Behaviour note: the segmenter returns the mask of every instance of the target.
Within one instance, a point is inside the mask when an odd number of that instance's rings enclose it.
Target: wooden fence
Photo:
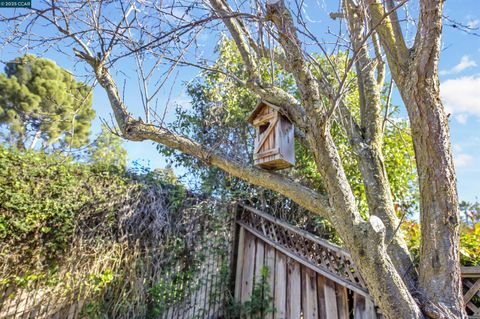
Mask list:
[[[348,253],[344,250],[304,231],[281,221],[269,215],[252,208],[240,206],[237,221],[238,226],[237,231],[235,285],[235,299],[243,303],[250,300],[255,282],[260,279],[262,267],[267,267],[269,271],[268,282],[273,299],[271,307],[274,311],[265,314],[265,318],[274,319],[281,318],[296,319],[302,318],[343,319],[352,317],[373,319],[382,317],[377,312],[363,280],[354,265]]]
[[[221,267],[225,261],[223,256],[213,252],[207,252],[205,259],[193,277],[186,280],[179,281],[175,279],[176,271],[162,274],[161,280],[167,283],[163,289],[156,294],[156,302],[162,306],[155,316],[150,313],[149,317],[160,319],[220,318],[224,315],[225,291],[222,287],[226,277],[221,273]],[[101,300],[110,294],[108,287],[94,295],[88,293],[88,284],[92,278],[76,276],[77,283],[68,290],[63,287],[56,287],[52,288],[44,285],[33,285],[24,288],[18,287],[8,287],[0,291],[0,319],[14,319],[18,318],[27,319],[64,319],[93,318],[98,317],[89,313],[97,300]],[[146,313],[135,309],[128,309],[121,313],[117,313],[109,318],[144,318]],[[124,283],[139,285],[147,284],[148,278],[137,277],[133,283]],[[124,297],[128,302],[133,302],[128,295]],[[121,304],[121,299],[116,301]],[[144,304],[144,308],[149,306]]]
[[[382,318],[369,295],[365,284],[348,253],[343,249],[261,211],[240,204],[237,214],[236,249],[237,254],[234,258],[236,264],[235,277],[235,299],[243,303],[251,298],[253,286],[261,277],[260,271],[263,266],[270,270],[268,281],[273,299],[271,307],[276,310],[264,316],[269,319],[285,318],[290,319],[302,318],[339,319],[353,318],[358,319],[369,318],[367,319]],[[462,274],[465,308],[470,319],[480,319],[480,267],[462,267]]]
[[[226,303],[229,293],[223,268],[232,263],[232,287],[235,299],[243,304],[251,300],[255,284],[261,277],[261,270],[264,266],[270,270],[267,280],[272,298],[270,308],[275,311],[266,311],[262,317],[266,319],[308,319],[312,318],[329,319],[369,319],[382,318],[368,293],[365,284],[348,253],[343,249],[267,214],[249,207],[240,206],[237,212],[233,259],[229,259],[228,231],[212,235],[223,240],[227,247],[221,254],[213,244],[206,252],[204,261],[193,278],[175,283],[169,279],[175,272],[163,274],[162,278],[169,284],[158,294],[159,302],[166,307],[155,317],[160,319],[226,318]],[[13,318],[84,318],[89,299],[84,297],[87,279],[77,281],[78,289],[72,289],[62,296],[48,287],[7,288],[0,292],[0,319]],[[480,267],[462,267],[462,275],[466,310],[470,318],[480,319]],[[115,318],[132,318],[131,314],[126,312]],[[174,292],[182,291],[180,297]]]

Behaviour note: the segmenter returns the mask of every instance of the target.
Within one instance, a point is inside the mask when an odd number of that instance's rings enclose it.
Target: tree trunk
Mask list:
[[[407,319],[424,318],[419,308],[389,256],[385,242],[386,234],[385,226],[379,217],[371,216],[369,222],[365,222],[359,215],[354,198],[341,165],[341,161],[332,138],[327,128],[325,128],[322,135],[315,135],[309,134],[310,143],[316,143],[318,149],[314,154],[318,169],[320,170],[330,197],[331,204],[337,213],[330,217],[332,224],[338,232],[355,261],[357,266],[360,271],[375,302],[380,308],[384,316],[389,319],[396,319],[400,318]]]
[[[343,5],[344,11],[347,18],[353,48],[356,53],[355,65],[360,103],[360,125],[356,125],[355,119],[350,115],[347,107],[342,104],[339,108],[341,120],[358,161],[358,166],[362,175],[370,215],[379,217],[385,226],[386,232],[387,251],[398,272],[410,290],[415,289],[417,278],[416,270],[412,263],[412,259],[402,233],[398,229],[400,221],[397,217],[395,210],[382,151],[384,141],[383,136],[381,108],[381,92],[384,76],[384,69],[380,60],[380,52],[376,53],[376,61],[371,60],[367,44],[363,40],[366,28],[366,21],[365,12],[356,2],[349,0],[344,0]]]
[[[403,95],[409,114],[415,151],[421,197],[420,202],[421,230],[422,235],[419,272],[419,289],[426,301],[425,311],[433,317],[443,317],[434,315],[437,311],[449,313],[454,318],[460,318],[464,315],[459,258],[459,212],[455,173],[453,163],[449,135],[448,120],[439,97],[438,84],[426,85],[424,78],[415,77],[408,82]]]
[[[465,318],[459,261],[459,212],[455,173],[451,151],[448,122],[439,94],[438,63],[441,43],[443,0],[421,0],[419,20],[414,44],[411,50],[407,50],[396,12],[385,18],[386,11],[381,0],[368,0],[370,13],[373,23],[377,26],[388,61],[392,76],[396,82],[409,116],[416,159],[420,190],[421,245],[418,288],[423,311],[432,318]],[[394,8],[394,1],[386,1],[390,13]]]

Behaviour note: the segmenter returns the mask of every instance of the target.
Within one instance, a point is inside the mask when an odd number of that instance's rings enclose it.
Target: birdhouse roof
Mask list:
[[[261,100],[250,114],[247,119],[247,121],[251,124],[252,124],[254,120],[264,107],[270,107],[277,111],[280,111],[280,107],[277,106],[268,102]]]

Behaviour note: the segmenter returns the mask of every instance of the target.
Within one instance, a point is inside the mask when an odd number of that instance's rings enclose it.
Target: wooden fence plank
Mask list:
[[[344,285],[351,290],[364,295],[368,297],[368,291],[355,285],[333,273],[315,264],[312,264],[311,261],[299,255],[283,245],[278,243],[280,237],[276,232],[274,227],[272,225],[268,226],[271,233],[270,238],[263,236],[259,231],[245,223],[241,222],[237,222],[237,223],[256,236],[261,238],[268,244],[289,257],[294,259],[300,263],[312,269],[316,272],[323,275],[328,278],[334,281],[339,282]]]
[[[242,272],[242,283],[241,296],[240,300],[242,304],[247,301],[250,300],[252,292],[253,286],[254,277],[255,255],[255,237],[251,234],[249,232],[245,232],[245,239]]]
[[[303,266],[302,269],[302,291],[303,293],[301,298],[302,300],[302,307],[303,311],[304,319],[317,319],[318,317],[317,284],[316,275],[314,271],[308,268]]]
[[[341,319],[349,319],[348,293],[347,288],[337,283],[336,284],[336,292],[337,302],[338,318]]]
[[[324,287],[325,303],[325,307],[326,315],[327,319],[337,319],[338,317],[338,313],[337,302],[336,297],[335,284],[336,283],[331,280],[327,279],[326,278]]]
[[[461,267],[461,269],[462,277],[475,278],[476,278],[480,277],[480,266],[473,266],[475,267],[469,266],[471,267]]]
[[[325,289],[325,284],[327,279],[323,276],[319,274],[317,274],[317,291],[318,305],[318,309],[319,319],[328,319],[327,316],[326,310]]]
[[[374,319],[379,318],[383,318],[383,316],[378,316],[377,314],[377,310],[373,302],[370,298],[365,298],[365,300],[366,308],[365,306],[367,316],[365,317]]]
[[[256,245],[255,266],[255,282],[259,282],[261,279],[261,271],[264,265],[264,242],[260,239],[256,238]]]
[[[292,259],[288,258],[287,263],[287,273],[288,271],[287,280],[287,318],[301,318],[301,305],[300,300],[302,292],[301,281],[301,268],[300,264]]]
[[[354,318],[357,319],[376,319],[378,318],[375,306],[371,299],[358,294],[354,294],[353,298],[354,306]]]
[[[274,303],[275,309],[275,314],[274,319],[286,319],[286,283],[287,279],[286,266],[286,261],[287,257],[283,253],[276,251],[275,276],[275,305]]]
[[[354,302],[354,318],[357,319],[368,319],[366,316],[366,304],[365,297],[355,293],[353,298]]]
[[[275,250],[272,246],[266,245],[265,248],[265,257],[264,264],[269,270],[269,275],[268,282],[270,289],[270,293],[272,298],[271,308],[273,309],[274,308],[275,288]],[[267,319],[272,319],[274,318],[274,314],[272,311],[271,313],[267,313],[264,318]]]
[[[242,227],[240,227],[238,241],[238,247],[236,265],[235,289],[234,293],[234,297],[236,301],[240,301],[242,282],[242,272],[243,262],[245,234],[245,229]]]

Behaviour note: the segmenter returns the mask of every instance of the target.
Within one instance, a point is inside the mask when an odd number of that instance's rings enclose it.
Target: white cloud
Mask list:
[[[468,117],[466,114],[459,114],[455,116],[456,121],[460,124],[466,124]]]
[[[466,121],[466,116],[471,115],[476,116],[480,118],[480,76],[467,76],[454,79],[450,79],[441,83],[440,92],[441,97],[447,112],[455,115],[458,122],[462,123],[462,120]]]
[[[454,155],[454,160],[456,169],[457,168],[462,168],[467,166],[473,159],[474,158],[470,155],[465,153],[459,153],[461,154]]]
[[[475,29],[479,27],[480,23],[480,20],[478,19],[470,19],[467,23],[467,27],[471,29]]]
[[[466,69],[477,66],[476,62],[469,57],[468,55],[463,55],[460,61],[460,62],[451,69],[450,70],[446,70],[440,71],[440,74],[444,75],[451,74],[457,74],[461,72]]]

